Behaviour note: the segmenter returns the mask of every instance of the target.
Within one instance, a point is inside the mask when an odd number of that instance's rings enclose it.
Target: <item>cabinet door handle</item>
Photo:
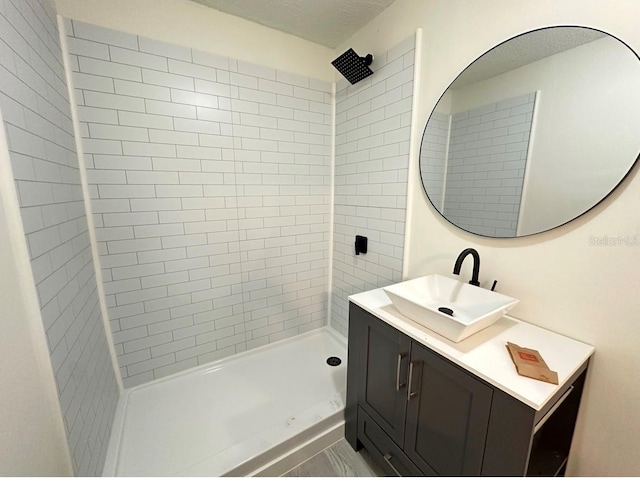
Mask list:
[[[387,463],[393,471],[398,477],[401,477],[402,475],[400,473],[391,462],[392,457],[391,454],[385,454],[383,457],[383,458]]]
[[[396,391],[400,391],[400,389],[407,385],[405,384],[407,383],[401,383],[400,381],[401,369],[402,359],[408,355],[408,353],[404,352],[406,353],[399,353],[398,356],[397,361],[396,382]]]
[[[408,387],[407,390],[407,401],[410,401],[413,397],[417,395],[417,393],[412,391],[413,387],[413,375],[414,365],[418,363],[416,362],[410,362],[409,365]]]

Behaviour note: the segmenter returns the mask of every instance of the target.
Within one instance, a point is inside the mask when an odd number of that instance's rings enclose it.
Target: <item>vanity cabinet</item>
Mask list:
[[[563,473],[571,441],[586,369],[586,363],[542,410],[535,410],[448,360],[355,304],[350,303],[346,423],[346,439],[355,450],[365,447],[389,475],[432,475],[453,476],[498,475],[519,476],[526,474],[551,476]]]

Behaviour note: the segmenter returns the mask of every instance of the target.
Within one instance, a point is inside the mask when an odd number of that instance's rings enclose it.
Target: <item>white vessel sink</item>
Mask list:
[[[383,288],[398,311],[408,318],[454,342],[458,342],[491,325],[517,304],[519,300],[485,289],[478,287],[441,275],[429,275]],[[439,311],[438,308],[449,309],[454,312],[449,314]]]

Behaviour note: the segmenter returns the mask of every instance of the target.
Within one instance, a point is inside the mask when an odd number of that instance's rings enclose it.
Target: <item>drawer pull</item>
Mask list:
[[[408,353],[401,353],[399,354],[398,355],[397,361],[396,382],[396,391],[400,391],[400,389],[407,385],[405,384],[407,383],[401,383],[400,381],[401,369],[402,359],[408,355]]]
[[[387,463],[396,475],[400,477],[402,476],[400,473],[391,462],[392,457],[391,454],[385,454],[383,457],[383,458]]]

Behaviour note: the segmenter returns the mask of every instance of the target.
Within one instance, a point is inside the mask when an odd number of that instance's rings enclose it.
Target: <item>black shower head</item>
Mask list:
[[[373,74],[373,72],[369,67],[373,61],[373,55],[369,54],[365,57],[361,57],[351,48],[336,59],[331,63],[352,85],[363,79]]]

